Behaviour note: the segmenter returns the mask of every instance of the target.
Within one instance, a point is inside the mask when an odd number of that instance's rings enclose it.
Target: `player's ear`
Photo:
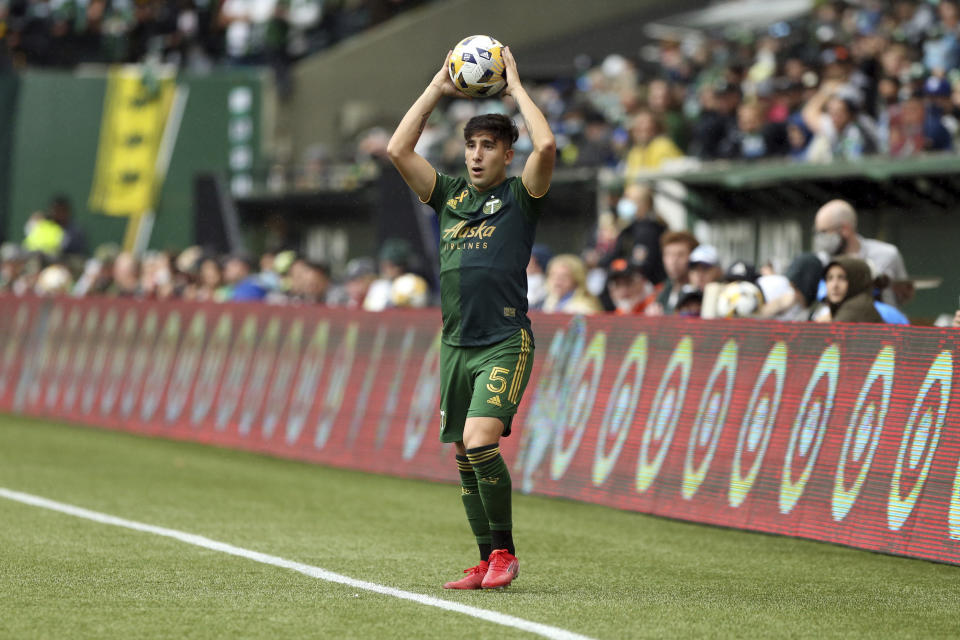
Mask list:
[[[514,151],[511,147],[506,150],[505,157],[505,161],[508,166],[512,161],[514,155]]]

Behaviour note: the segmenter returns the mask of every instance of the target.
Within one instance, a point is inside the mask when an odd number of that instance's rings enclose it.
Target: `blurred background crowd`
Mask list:
[[[906,322],[899,308],[911,298],[913,285],[897,247],[858,234],[856,210],[846,202],[824,199],[811,239],[812,253],[798,255],[778,274],[772,265],[755,265],[702,244],[688,231],[671,227],[656,208],[649,179],[656,172],[717,160],[813,163],[859,159],[876,154],[897,157],[954,150],[960,139],[960,0],[860,0],[856,2],[816,2],[808,13],[758,28],[741,25],[666,34],[631,55],[612,54],[599,61],[580,57],[577,77],[530,83],[532,95],[547,115],[558,140],[558,167],[606,167],[622,175],[624,187],[609,193],[599,208],[595,232],[581,252],[555,255],[549,246],[536,245],[528,271],[530,308],[561,312],[757,316],[793,320],[845,319]],[[134,61],[152,55],[198,70],[210,61],[275,66],[279,78],[289,61],[329,45],[419,3],[413,0],[157,0],[35,0],[3,4],[2,54],[7,65],[71,66],[86,61]],[[435,284],[421,257],[400,239],[389,240],[375,256],[356,258],[338,272],[286,249],[258,256],[216,255],[200,247],[135,257],[105,245],[91,252],[70,226],[69,203],[56,199],[32,218],[24,245],[4,245],[0,289],[17,292],[91,294],[218,301],[256,300],[337,305],[370,309],[437,304]],[[486,101],[451,100],[442,104],[428,120],[417,150],[439,168],[455,174],[463,169],[461,127],[478,112],[515,112],[509,98]],[[382,156],[391,131],[385,126],[364,130],[348,149],[354,162]],[[513,168],[521,168],[532,145],[522,128]]]

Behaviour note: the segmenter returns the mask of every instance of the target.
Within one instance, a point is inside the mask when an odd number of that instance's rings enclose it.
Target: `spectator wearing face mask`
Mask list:
[[[909,280],[902,256],[896,246],[879,240],[865,238],[857,233],[857,215],[851,204],[842,200],[832,200],[821,207],[815,216],[813,244],[814,251],[825,255],[828,260],[841,256],[851,256],[867,261],[873,268],[877,276],[886,276],[890,283],[881,293],[882,302],[899,307],[906,303],[913,295],[913,287]]]
[[[622,196],[617,204],[617,217],[623,228],[617,237],[610,259],[621,258],[634,263],[645,263],[650,265],[650,280],[655,284],[662,282],[667,275],[663,268],[660,241],[667,228],[666,224],[657,215],[654,209],[653,192],[649,185],[640,183],[630,183],[625,188]]]

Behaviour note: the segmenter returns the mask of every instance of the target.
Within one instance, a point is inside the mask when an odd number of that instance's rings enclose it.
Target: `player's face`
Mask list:
[[[513,150],[508,148],[502,140],[496,140],[490,133],[478,132],[465,142],[465,163],[472,183],[479,191],[483,191],[502,182],[506,177],[506,168],[513,156]]]
[[[839,265],[834,265],[828,271],[826,275],[826,287],[827,299],[834,304],[839,304],[846,297],[848,289],[848,280],[845,271]]]

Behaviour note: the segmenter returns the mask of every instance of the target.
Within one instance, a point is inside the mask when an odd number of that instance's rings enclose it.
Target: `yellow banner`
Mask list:
[[[99,141],[95,176],[89,203],[91,210],[118,216],[139,216],[153,208],[162,180],[156,171],[157,157],[175,91],[175,83],[173,77],[146,79],[142,69],[129,67],[113,68],[109,74]]]

